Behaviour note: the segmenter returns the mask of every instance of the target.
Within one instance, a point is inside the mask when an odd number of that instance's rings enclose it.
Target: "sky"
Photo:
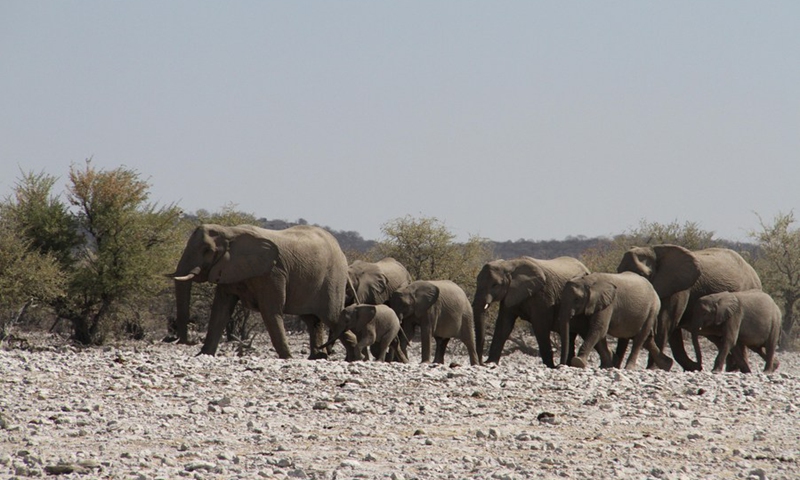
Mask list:
[[[476,234],[496,241],[614,235],[638,227],[641,222],[692,222],[726,240],[744,240],[765,221],[800,207],[800,1],[469,1],[138,1],[2,1],[0,13],[0,197],[7,198],[24,171],[59,176],[56,193],[64,192],[69,169],[90,158],[98,169],[131,168],[150,184],[150,202],[177,205],[187,212],[218,211],[227,206],[268,219],[297,220],[358,232],[366,239],[381,239],[381,225],[407,215],[439,218],[460,240]]]

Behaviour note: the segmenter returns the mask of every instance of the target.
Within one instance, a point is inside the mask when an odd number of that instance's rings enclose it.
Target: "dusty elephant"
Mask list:
[[[653,285],[661,300],[662,305],[656,329],[656,342],[660,350],[664,348],[668,339],[675,360],[687,371],[702,369],[702,356],[698,342],[694,342],[697,361],[692,361],[688,356],[684,347],[681,328],[685,328],[691,324],[691,317],[697,300],[705,295],[727,291],[742,291],[754,289],[760,290],[762,286],[757,273],[739,254],[730,249],[712,248],[692,252],[682,247],[674,245],[657,245],[650,247],[633,247],[625,253],[618,267],[618,272],[631,271],[648,279]]]
[[[326,355],[316,347],[324,341],[324,330],[319,323],[330,325],[336,320],[344,305],[345,287],[347,276],[347,261],[335,238],[322,228],[308,226],[295,226],[278,232],[248,225],[234,227],[206,224],[197,227],[188,240],[175,272],[167,276],[175,280],[177,315],[177,331],[180,342],[188,342],[187,326],[192,282],[211,282],[216,284],[207,334],[200,353],[215,355],[220,338],[236,304],[240,301],[247,307],[260,312],[274,348],[280,358],[291,358],[283,323],[283,314],[296,314],[307,323],[310,337],[310,358],[321,358]],[[351,335],[348,339],[348,355],[352,355],[355,339]]]
[[[751,290],[742,292],[724,292],[703,296],[696,302],[692,319],[691,329],[702,335],[709,337],[717,346],[719,350],[712,372],[721,372],[725,366],[728,354],[732,353],[744,373],[750,372],[744,348],[748,347],[763,357],[765,361],[764,372],[773,372],[779,364],[774,357],[780,336],[782,315],[780,309],[771,296],[760,290]]]
[[[362,303],[375,305],[388,304],[392,293],[412,282],[411,276],[405,267],[393,258],[387,257],[375,262],[367,262],[360,260],[354,261],[348,268],[348,273],[351,285],[347,285],[345,305],[349,305],[353,303]]]
[[[529,257],[522,257],[510,260],[495,260],[484,265],[477,277],[477,286],[473,304],[473,308],[476,326],[476,343],[479,354],[483,352],[485,333],[485,312],[493,302],[501,302],[487,361],[497,363],[501,357],[503,348],[511,333],[518,317],[530,322],[538,343],[542,361],[549,367],[555,367],[550,336],[550,331],[556,331],[556,323],[562,290],[568,280],[585,275],[590,272],[580,261],[571,257],[561,257],[550,260],[540,260]]]
[[[327,348],[343,335],[345,331],[351,331],[357,339],[355,360],[360,360],[367,347],[370,347],[375,361],[384,361],[391,346],[393,354],[403,363],[407,363],[407,358],[399,346],[398,334],[401,330],[401,323],[396,313],[388,306],[384,305],[354,304],[343,309],[335,325],[331,328],[329,338],[325,345],[320,346],[321,349]]]
[[[589,317],[584,335],[585,339],[576,356],[571,359],[570,365],[582,368],[586,366],[589,353],[607,334],[620,339],[633,339],[633,345],[625,366],[626,370],[635,368],[640,350],[644,346],[660,368],[667,370],[671,368],[673,361],[658,349],[654,340],[654,330],[657,317],[661,305],[658,295],[650,283],[639,275],[629,272],[616,274],[595,273],[571,280],[566,284],[562,293],[558,324],[562,340],[561,364],[567,364],[569,356],[568,340],[570,332],[570,321],[577,315],[583,314]],[[611,356],[605,346],[602,356]]]
[[[466,345],[471,365],[476,365],[482,363],[475,346],[475,328],[471,306],[468,298],[460,286],[449,280],[439,280],[435,281],[415,281],[393,293],[390,302],[391,306],[401,320],[406,337],[412,338],[414,326],[418,324],[421,330],[422,362],[431,362],[431,335],[436,340],[435,363],[444,363],[444,354],[450,338],[458,338]]]

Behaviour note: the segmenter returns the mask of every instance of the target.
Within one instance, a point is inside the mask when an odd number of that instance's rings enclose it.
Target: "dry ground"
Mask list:
[[[510,343],[499,367],[470,367],[463,353],[447,357],[459,365],[344,363],[337,354],[331,361],[300,360],[307,336],[297,333],[290,338],[297,359],[279,361],[262,337],[252,352],[239,358],[232,344],[224,345],[217,357],[195,356],[200,347],[146,342],[124,342],[101,348],[79,349],[64,345],[61,338],[35,338],[28,349],[0,349],[0,478],[21,478],[57,474],[65,478],[406,478],[673,478],[800,478],[800,354],[779,354],[780,368],[776,374],[700,373],[585,369],[543,367],[528,337]],[[713,361],[714,348],[706,350],[706,363]],[[760,359],[752,359],[755,368],[761,368]]]

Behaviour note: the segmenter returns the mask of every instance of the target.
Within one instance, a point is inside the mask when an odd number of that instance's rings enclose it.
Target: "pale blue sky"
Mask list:
[[[693,221],[723,238],[746,240],[748,231],[758,228],[758,213],[767,220],[800,206],[800,2],[484,1],[333,2],[2,1],[0,11],[0,197],[9,195],[21,169],[66,177],[70,165],[91,157],[98,168],[130,167],[150,181],[153,202],[179,204],[185,211],[216,210],[229,203],[260,217],[306,220],[378,239],[382,223],[404,215],[437,217],[462,239],[472,233],[498,240],[559,239],[569,235],[612,235],[636,226],[641,219],[663,223]]]

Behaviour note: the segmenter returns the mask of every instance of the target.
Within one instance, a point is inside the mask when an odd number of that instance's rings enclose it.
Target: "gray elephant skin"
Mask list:
[[[698,341],[694,342],[697,361],[690,360],[685,350],[681,329],[692,325],[691,316],[697,301],[705,295],[727,291],[736,292],[763,288],[756,271],[735,251],[722,248],[711,248],[692,252],[685,248],[674,245],[658,245],[650,247],[633,247],[625,253],[618,267],[618,272],[631,271],[649,279],[661,299],[662,306],[656,329],[656,344],[662,352],[668,339],[674,359],[687,371],[702,370],[702,356]]]
[[[764,373],[774,372],[779,363],[774,358],[781,331],[782,315],[780,309],[771,296],[760,290],[751,290],[742,292],[724,292],[703,296],[696,302],[691,328],[701,335],[709,337],[717,346],[719,351],[714,363],[713,372],[721,372],[725,366],[728,354],[732,353],[742,372],[749,373],[750,368],[746,358],[745,346],[759,354],[765,361]]]
[[[260,312],[274,348],[280,358],[291,358],[283,323],[283,314],[296,314],[308,325],[312,358],[322,358],[326,355],[316,347],[324,341],[324,328],[319,324],[332,325],[344,306],[345,287],[347,279],[347,261],[336,239],[324,229],[311,226],[295,226],[278,232],[249,225],[231,226],[205,224],[196,228],[188,240],[175,272],[167,276],[175,280],[177,315],[177,331],[180,342],[188,342],[187,328],[192,282],[211,282],[216,284],[207,334],[200,353],[212,355],[216,352],[220,338],[237,302],[241,301],[246,307]],[[351,345],[355,345],[355,338],[350,338]]]
[[[644,345],[660,369],[669,370],[674,362],[657,348],[654,338],[654,330],[659,310],[661,306],[659,297],[653,287],[647,280],[632,272],[626,272],[617,274],[595,273],[571,280],[565,285],[561,298],[561,304],[558,323],[562,342],[561,364],[585,368],[590,351],[608,335],[622,339],[633,339],[633,345],[625,366],[626,370],[635,368],[639,353]],[[571,320],[582,314],[588,317],[588,322],[583,327],[585,331],[581,332],[585,339],[578,352],[570,361],[569,343]],[[605,345],[601,357],[605,357],[604,363],[608,363],[610,353]]]
[[[466,345],[471,365],[477,365],[481,363],[475,344],[475,328],[472,309],[468,297],[460,286],[449,280],[438,280],[434,281],[415,281],[393,293],[390,301],[391,306],[401,320],[406,337],[410,339],[413,335],[415,325],[419,325],[421,330],[422,363],[431,362],[431,336],[436,342],[435,363],[444,363],[444,354],[450,338],[458,338]]]
[[[398,335],[401,329],[401,323],[396,313],[387,305],[354,304],[343,309],[336,324],[331,328],[329,338],[325,345],[319,347],[323,349],[331,345],[346,331],[351,331],[357,339],[355,360],[362,360],[362,355],[368,359],[366,350],[369,346],[376,361],[385,361],[387,352],[391,346],[394,354],[401,362],[407,363],[407,358],[399,347]]]
[[[530,322],[539,346],[541,358],[547,367],[555,368],[550,337],[550,331],[556,331],[556,326],[561,294],[564,286],[571,279],[589,274],[589,270],[577,259],[570,257],[561,257],[550,260],[541,260],[528,257],[521,257],[510,260],[495,260],[484,265],[477,277],[477,285],[473,305],[475,321],[477,327],[476,340],[478,352],[482,355],[485,336],[485,312],[493,302],[500,302],[494,333],[489,350],[487,362],[498,363],[501,356],[503,348],[511,333],[517,318]]]
[[[348,267],[348,274],[352,287],[347,285],[345,306],[355,303],[362,303],[376,305],[389,303],[392,293],[412,282],[412,277],[404,266],[392,257],[387,257],[375,262],[368,262],[360,260],[355,261]]]

